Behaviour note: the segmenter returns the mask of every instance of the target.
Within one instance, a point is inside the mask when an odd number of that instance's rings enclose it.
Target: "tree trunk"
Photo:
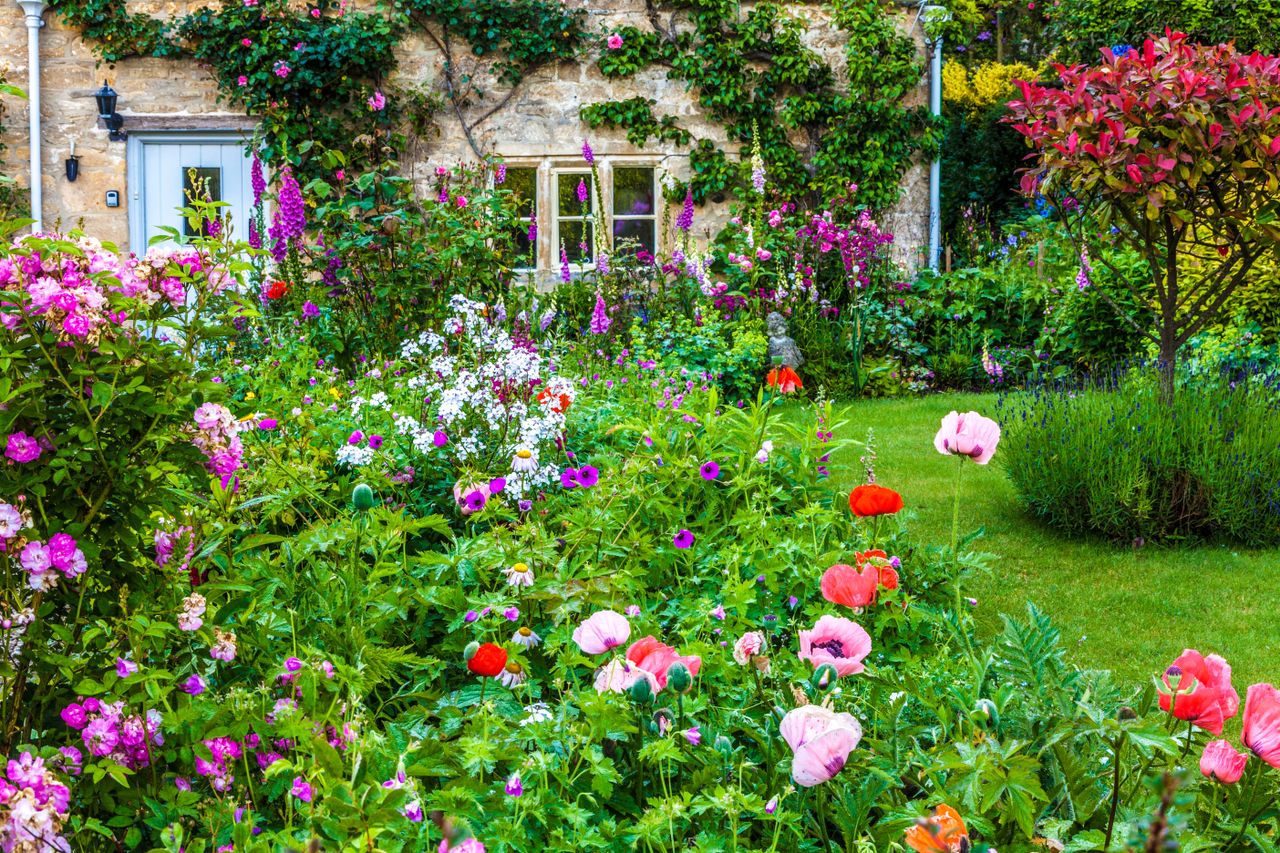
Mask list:
[[[1159,363],[1160,375],[1160,394],[1162,402],[1172,405],[1176,378],[1176,368],[1178,349],[1175,333],[1171,323],[1164,323],[1160,333]]]

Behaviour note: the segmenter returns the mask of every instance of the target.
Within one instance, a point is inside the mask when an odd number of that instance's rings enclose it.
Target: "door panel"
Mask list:
[[[205,179],[213,199],[226,202],[231,206],[222,209],[222,218],[232,220],[235,233],[242,238],[246,235],[251,195],[249,165],[243,141],[235,137],[221,138],[198,137],[194,135],[168,134],[142,138],[134,151],[134,161],[130,164],[141,184],[134,186],[133,201],[142,208],[131,220],[131,244],[135,252],[144,253],[150,239],[159,235],[162,227],[172,228],[189,237],[194,233],[177,211],[188,204],[187,194],[191,189],[190,170],[197,170],[197,177]]]

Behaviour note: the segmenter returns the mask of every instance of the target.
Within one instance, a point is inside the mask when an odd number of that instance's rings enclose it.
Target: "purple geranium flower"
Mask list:
[[[565,469],[562,473],[560,479],[562,488],[569,489],[577,487],[577,470],[571,467]]]
[[[720,468],[718,464],[714,461],[709,461],[700,466],[700,473],[703,479],[709,481],[714,480],[719,476]]]
[[[589,488],[597,484],[599,477],[599,472],[595,467],[589,465],[581,467],[577,470],[576,479],[578,484],[585,488]]]
[[[483,509],[487,500],[485,494],[479,490],[474,490],[464,496],[463,503],[468,512],[476,512]]]
[[[677,532],[673,538],[673,544],[680,549],[686,549],[692,546],[695,541],[695,537],[693,533],[687,529],[682,529]]]

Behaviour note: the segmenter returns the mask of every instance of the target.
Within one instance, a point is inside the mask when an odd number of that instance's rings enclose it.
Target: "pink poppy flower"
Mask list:
[[[1226,740],[1215,740],[1207,743],[1200,759],[1200,769],[1203,775],[1224,784],[1234,784],[1241,778],[1247,762],[1247,755],[1239,752]]]
[[[1159,698],[1160,708],[1179,719],[1186,720],[1215,735],[1222,734],[1224,721],[1236,715],[1239,707],[1239,696],[1231,684],[1231,669],[1226,660],[1217,655],[1202,656],[1197,650],[1186,649],[1165,672]]]
[[[827,601],[856,609],[868,606],[875,602],[879,580],[879,572],[875,566],[867,565],[860,570],[846,564],[835,564],[828,568],[821,578],[821,589],[823,596]]]
[[[1000,427],[997,422],[972,411],[964,414],[953,411],[942,419],[941,427],[935,436],[934,444],[940,454],[967,456],[979,464],[987,464],[994,455],[1001,433]]]
[[[765,642],[763,633],[758,631],[752,631],[744,634],[735,642],[733,653],[734,661],[740,665],[746,665],[754,657],[761,653]]]
[[[594,682],[594,686],[598,693],[602,694],[606,692],[625,693],[638,681],[647,679],[651,691],[657,693],[661,688],[653,674],[646,671],[628,661],[615,658],[597,672]]]
[[[699,656],[682,656],[672,647],[666,645],[649,635],[632,644],[627,650],[626,657],[629,661],[648,673],[652,674],[658,683],[659,689],[666,686],[668,669],[677,662],[682,663],[687,666],[691,674],[696,676],[700,668],[701,660]]]
[[[781,734],[793,751],[792,778],[801,787],[812,787],[830,780],[844,767],[851,752],[858,744],[862,735],[861,726],[853,716],[847,713],[837,713],[820,705],[807,705],[789,711],[780,723]]]
[[[861,626],[849,619],[830,615],[825,615],[819,618],[812,630],[800,630],[799,635],[800,648],[799,657],[812,663],[815,668],[825,663],[833,665],[840,676],[858,674],[864,670],[863,660],[871,651],[871,637]]]
[[[1280,768],[1280,691],[1268,683],[1253,684],[1248,688],[1243,718],[1242,741],[1252,752],[1271,767]]]
[[[629,623],[625,617],[611,610],[603,610],[593,614],[575,629],[572,635],[573,640],[585,654],[601,654],[626,642],[629,638],[631,629]]]

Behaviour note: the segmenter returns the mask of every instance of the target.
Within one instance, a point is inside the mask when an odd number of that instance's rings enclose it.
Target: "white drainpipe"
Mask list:
[[[30,195],[31,215],[34,220],[32,227],[33,232],[43,231],[42,200],[41,132],[41,104],[39,30],[44,26],[43,15],[45,4],[44,0],[16,0],[24,12],[28,35],[28,79],[27,92],[29,109],[30,155]]]
[[[943,37],[936,27],[950,19],[950,14],[944,7],[933,5],[922,5],[921,15],[927,40],[931,50],[930,97],[930,112],[935,117],[940,117],[942,109],[942,61]],[[941,158],[940,153],[930,163],[930,191],[928,245],[928,267],[935,272],[939,269],[941,253]]]

